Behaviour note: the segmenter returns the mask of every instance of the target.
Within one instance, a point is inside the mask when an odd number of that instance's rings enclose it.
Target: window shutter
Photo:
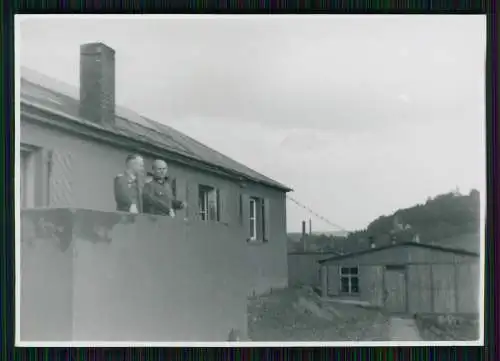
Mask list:
[[[221,222],[222,221],[221,202],[221,192],[218,188],[214,191],[216,192],[215,197],[215,204],[216,210],[215,208],[216,214],[216,218],[215,216],[217,222]]]
[[[189,182],[186,178],[185,186],[185,190],[184,201],[186,202],[187,206],[185,210],[185,217],[188,218],[191,216],[193,216],[195,214],[196,210],[192,210],[191,207],[194,207],[194,204],[190,203],[191,198],[190,195],[190,191]]]
[[[174,199],[176,199],[177,195],[177,181],[175,177],[174,179],[172,179],[170,184],[172,192]]]
[[[232,220],[231,218],[230,201],[230,194],[228,190],[222,189],[217,192],[219,192],[219,196],[220,218],[220,222],[227,224],[231,224]]]
[[[242,215],[242,226],[244,230],[245,240],[248,240],[250,237],[250,208],[249,210],[250,204],[250,197],[246,194],[242,193],[241,195]]]
[[[243,225],[243,201],[242,194],[240,193],[238,198],[238,202],[239,214],[238,213],[239,221],[240,225]]]
[[[264,221],[263,228],[263,241],[267,242],[270,238],[270,227],[271,223],[270,216],[270,203],[269,199],[263,199],[264,210],[263,215],[263,223]]]
[[[44,151],[45,162],[47,165],[47,171],[50,182],[46,195],[51,207],[71,207],[73,204],[73,187],[74,165],[72,153],[55,150],[53,151]]]
[[[34,171],[33,179],[34,181],[34,207],[42,207],[55,206],[52,199],[53,193],[56,189],[54,186],[54,182],[58,185],[63,174],[67,172],[59,172],[60,168],[58,153],[47,149],[40,149],[32,153],[33,161],[33,167],[30,171]],[[54,175],[54,160],[56,160],[58,162],[56,168],[56,172]],[[57,189],[59,192],[68,193],[66,189]],[[56,158],[54,159],[54,155],[56,153]],[[64,161],[62,165],[67,164]],[[69,192],[68,197],[72,194]]]

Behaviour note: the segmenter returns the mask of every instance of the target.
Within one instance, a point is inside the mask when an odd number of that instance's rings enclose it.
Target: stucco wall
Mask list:
[[[270,200],[269,205],[269,220],[267,225],[269,228],[269,240],[265,243],[247,243],[247,254],[250,270],[249,276],[251,277],[249,295],[266,293],[272,289],[286,288],[288,284],[287,249],[286,229],[285,194],[266,189],[261,186],[255,185],[249,186],[243,192],[248,196],[258,196],[265,197]],[[243,231],[246,239],[249,235],[248,213],[248,207],[243,207]]]
[[[54,129],[50,129],[29,121],[21,121],[21,142],[53,150],[53,162],[50,190],[50,207],[71,207],[107,211],[114,211],[115,207],[113,192],[113,178],[123,170],[126,155],[137,150],[123,148],[119,149],[87,139],[82,139],[74,135]],[[223,220],[233,226],[246,227],[245,223],[240,220],[239,209],[240,193],[268,198],[270,208],[269,243],[248,246],[247,259],[252,266],[249,275],[251,279],[249,293],[263,293],[272,288],[287,287],[286,232],[286,210],[285,193],[259,184],[248,183],[246,188],[242,189],[235,183],[230,180],[174,162],[169,162],[169,174],[176,179],[178,198],[188,202],[187,216],[191,219],[198,208],[197,184],[212,185],[223,190]],[[150,170],[152,158],[145,155],[146,169]],[[236,242],[246,242],[247,237],[244,233]],[[186,212],[180,211],[178,216],[183,219]]]
[[[226,341],[231,328],[241,330],[245,337],[247,330],[247,316],[248,268],[245,245],[233,240],[241,236],[240,229],[219,224],[187,223],[182,220],[163,217],[76,210],[28,210],[23,212],[23,222],[21,264],[21,337],[23,341],[64,340],[132,341]],[[53,224],[44,231],[40,225],[41,218],[47,224]]]
[[[64,245],[71,238],[71,234],[53,238],[53,231],[50,224],[59,223],[69,224],[69,213],[57,211],[22,211],[21,226],[21,251],[20,264],[21,273],[20,294],[20,337],[22,341],[71,341],[73,325],[72,315],[73,311],[73,296],[72,292],[73,278],[73,249]]]

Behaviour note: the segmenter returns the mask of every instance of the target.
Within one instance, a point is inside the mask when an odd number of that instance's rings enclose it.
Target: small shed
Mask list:
[[[321,289],[324,297],[340,297],[362,301],[384,309],[389,312],[407,314],[425,313],[446,314],[474,314],[479,312],[480,257],[478,253],[464,250],[411,242],[399,243],[319,260],[321,279]]]

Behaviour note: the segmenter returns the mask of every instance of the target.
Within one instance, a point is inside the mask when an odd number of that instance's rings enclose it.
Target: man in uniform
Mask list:
[[[153,172],[149,173],[152,177],[151,181],[146,182],[143,189],[143,211],[150,214],[175,216],[175,210],[179,209],[183,209],[186,207],[186,203],[174,199],[169,177],[167,177],[168,167],[166,162],[162,160],[154,160],[152,168]]]
[[[129,155],[126,159],[126,171],[117,175],[114,180],[114,192],[116,204],[116,210],[119,211],[134,213],[139,213],[142,211],[141,178],[144,172],[144,159],[139,155]]]

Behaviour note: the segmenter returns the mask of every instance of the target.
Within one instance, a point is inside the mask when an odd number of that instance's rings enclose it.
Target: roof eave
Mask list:
[[[376,248],[372,248],[356,252],[346,254],[338,256],[334,256],[327,259],[317,261],[317,263],[322,264],[327,264],[331,263],[345,259],[351,258],[381,251],[402,246],[412,246],[425,248],[430,249],[437,251],[448,252],[469,256],[473,257],[477,257],[481,256],[477,253],[464,250],[444,247],[437,246],[426,244],[411,242],[404,242],[402,243],[398,243],[394,245],[390,245]]]

